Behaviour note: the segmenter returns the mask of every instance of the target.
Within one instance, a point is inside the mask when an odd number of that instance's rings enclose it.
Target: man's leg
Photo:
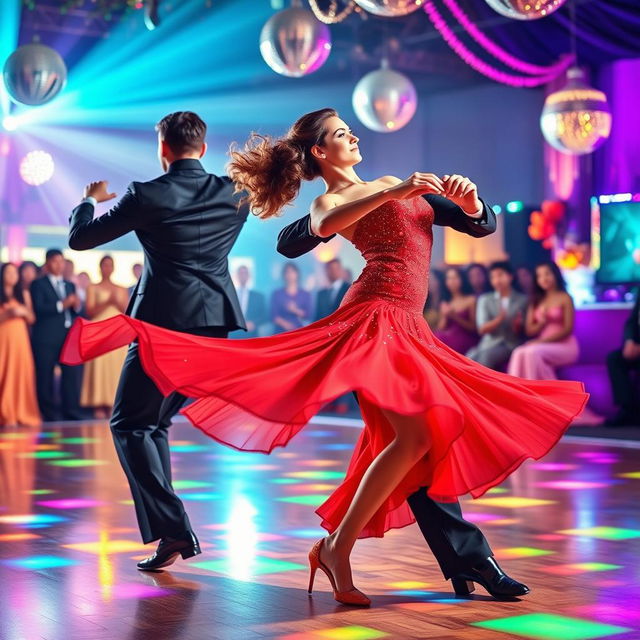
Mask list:
[[[507,363],[512,351],[505,343],[500,343],[485,349],[478,349],[475,353],[472,359],[482,365],[494,370],[498,370]]]
[[[137,344],[131,344],[122,371],[115,399],[111,428],[118,456],[129,481],[143,542],[147,543],[160,538],[175,537],[192,530],[183,504],[171,487],[167,427],[159,428],[159,414],[164,398],[153,382],[142,369],[139,357]]]
[[[640,361],[632,361],[623,357],[621,349],[608,353],[606,361],[613,396],[615,404],[619,407],[622,415],[631,418],[638,409],[638,402],[635,398],[632,376],[632,371],[640,368]]]
[[[464,519],[459,502],[445,503],[436,502],[427,495],[427,488],[425,487],[408,497],[408,502],[423,535],[441,569],[445,579],[449,579],[460,573],[484,561],[493,554],[485,537],[476,525]]]
[[[83,365],[72,366],[61,364],[61,374],[60,391],[62,407],[62,415],[64,420],[78,420],[82,419],[79,400],[82,381]]]
[[[54,398],[54,372],[55,366],[58,356],[58,351],[55,345],[50,345],[35,343],[33,347],[34,360],[36,376],[36,384],[38,404],[44,421],[53,421],[57,419]]]

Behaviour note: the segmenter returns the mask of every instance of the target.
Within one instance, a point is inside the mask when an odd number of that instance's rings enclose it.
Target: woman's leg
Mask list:
[[[352,549],[361,531],[400,482],[417,462],[429,451],[431,439],[422,417],[402,415],[382,409],[384,415],[394,430],[395,437],[390,443],[374,460],[365,473],[345,516],[335,531],[326,538],[321,555],[322,562],[332,570],[339,591],[350,591],[353,587],[349,558]]]

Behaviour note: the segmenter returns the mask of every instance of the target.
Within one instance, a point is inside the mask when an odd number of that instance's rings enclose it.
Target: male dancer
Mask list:
[[[132,295],[126,314],[153,324],[190,334],[213,337],[227,337],[229,331],[246,328],[228,268],[227,257],[248,215],[247,207],[239,207],[239,195],[234,194],[234,185],[228,178],[207,174],[199,160],[206,152],[206,124],[193,112],[176,112],[165,117],[157,124],[159,160],[166,174],[146,183],[133,182],[119,203],[104,215],[93,220],[95,204],[115,198],[115,194],[107,192],[107,182],[93,182],[85,188],[85,200],[72,212],[69,239],[70,248],[77,250],[91,249],[134,230],[143,247],[145,258],[143,273]],[[130,345],[122,371],[110,424],[118,456],[129,481],[142,538],[145,543],[161,539],[154,555],[138,563],[138,569],[151,570],[169,565],[180,555],[186,559],[202,552],[182,503],[172,488],[168,432],[171,419],[186,399],[177,393],[164,398],[141,366],[137,342]]]
[[[481,584],[494,598],[511,598],[528,594],[530,588],[505,574],[496,562],[486,539],[478,527],[463,518],[459,503],[440,503],[430,499],[424,487],[408,498],[408,502],[424,537],[437,560],[446,579],[450,579],[457,595],[467,595],[475,589],[474,583]],[[435,215],[434,224],[449,227],[473,237],[484,237],[496,231],[496,217],[492,209],[483,202],[482,216],[478,217],[467,215],[459,206],[439,195],[430,194],[423,196],[432,207]],[[298,257],[312,250],[321,242],[328,242],[333,236],[321,238],[312,234],[309,214],[284,227],[278,237],[277,250],[288,258]]]

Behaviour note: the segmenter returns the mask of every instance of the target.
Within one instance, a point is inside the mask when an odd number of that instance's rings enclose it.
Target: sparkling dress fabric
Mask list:
[[[378,454],[394,439],[394,431],[381,409],[419,417],[431,436],[432,448],[399,483],[361,533],[360,537],[382,536],[387,530],[415,522],[405,499],[423,486],[434,499],[448,502],[470,492],[476,498],[500,482],[528,458],[540,459],[552,448],[589,398],[580,382],[525,380],[484,368],[437,341],[422,315],[427,293],[432,240],[433,209],[421,197],[405,201],[390,201],[368,214],[357,225],[352,241],[367,263],[335,313],[306,327],[273,336],[231,341],[178,333],[121,315],[95,324],[80,319],[70,331],[62,356],[69,365],[88,360],[137,339],[144,369],[164,394],[176,391],[197,400],[181,411],[190,421],[215,440],[240,450],[268,452],[287,444],[324,404],[350,391],[357,391],[365,424],[343,482],[317,510],[327,531],[334,531],[347,511],[364,473]]]

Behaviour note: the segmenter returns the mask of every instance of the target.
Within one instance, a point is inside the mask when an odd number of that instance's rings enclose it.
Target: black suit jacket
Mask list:
[[[47,275],[33,281],[30,286],[30,292],[34,311],[36,318],[32,331],[32,341],[34,346],[43,345],[55,346],[61,348],[68,330],[65,326],[65,311],[59,312],[57,303],[61,300]],[[77,292],[75,286],[72,282],[64,280],[67,296]],[[68,309],[72,322],[78,315],[72,307]]]
[[[632,340],[636,343],[640,343],[640,289],[636,296],[636,300],[630,316],[625,322],[623,336],[624,334],[624,340]]]
[[[474,237],[483,237],[494,233],[496,229],[496,216],[492,209],[483,201],[483,215],[479,218],[471,218],[457,205],[442,196],[434,194],[428,194],[423,196],[432,207],[435,215],[434,225],[450,227],[456,230]],[[321,238],[310,233],[310,214],[307,215],[290,224],[281,230],[278,237],[277,251],[288,258],[296,258],[308,252],[314,248],[321,242],[327,242],[335,236]]]
[[[316,321],[329,315],[338,309],[342,300],[351,285],[347,282],[343,282],[335,298],[333,288],[324,288],[318,291],[317,296],[315,314],[314,318]]]
[[[230,331],[245,327],[237,296],[229,273],[227,257],[248,215],[248,207],[238,207],[240,195],[233,194],[234,187],[229,178],[208,174],[197,159],[183,159],[172,163],[167,173],[149,182],[133,182],[121,200],[107,213],[93,220],[94,207],[86,202],[75,208],[70,218],[69,246],[76,250],[92,249],[134,230],[141,243],[145,256],[143,273],[133,293],[126,314],[174,330],[185,330],[200,327],[221,327]]]

